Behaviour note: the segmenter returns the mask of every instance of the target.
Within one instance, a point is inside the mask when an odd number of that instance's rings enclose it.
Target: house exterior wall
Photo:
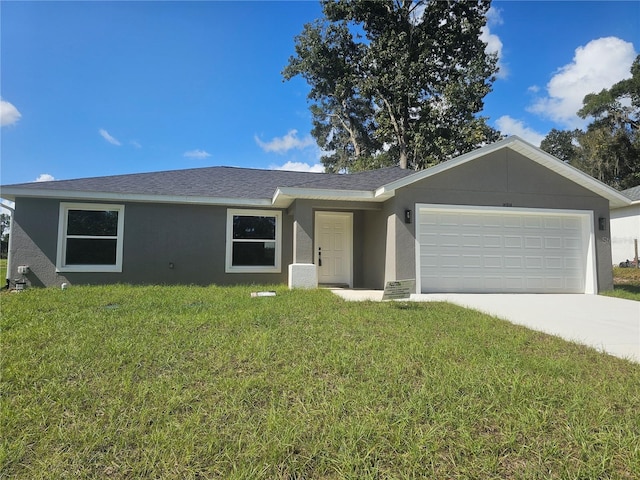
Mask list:
[[[363,212],[363,216],[362,235],[363,239],[361,247],[362,265],[362,280],[361,288],[372,289],[383,289],[385,280],[385,263],[388,256],[386,255],[387,247],[387,214],[386,210],[368,211]],[[385,206],[390,203],[386,201]]]
[[[616,209],[611,211],[611,237],[612,259],[614,266],[627,260],[634,260],[635,252],[634,240],[638,242],[638,247],[640,250],[640,203],[627,207]]]
[[[225,273],[227,207],[215,206],[138,203],[125,203],[123,264],[121,273],[56,272],[59,211],[61,200],[17,198],[12,250],[11,280],[18,278],[17,265],[28,265],[31,271],[25,278],[31,286],[56,286],[66,282],[70,284],[95,284],[118,283],[145,284],[198,284],[287,283],[287,266],[292,260],[292,217],[283,212],[282,219],[282,257],[280,273]]]
[[[403,218],[405,209],[410,209],[415,220],[415,203],[427,203],[453,205],[470,205],[504,207],[508,206],[534,208],[583,210],[593,210],[599,291],[613,288],[611,264],[610,232],[608,227],[604,232],[597,229],[599,217],[609,218],[609,204],[607,200],[509,149],[503,149],[398,190],[392,201],[396,232],[396,247],[386,254],[396,258],[389,265],[395,267],[392,280],[415,278],[415,223],[405,224]]]

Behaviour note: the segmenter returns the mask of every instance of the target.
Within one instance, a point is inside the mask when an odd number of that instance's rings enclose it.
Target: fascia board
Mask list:
[[[162,195],[136,194],[127,194],[104,192],[72,191],[73,190],[54,190],[4,187],[2,192],[1,197],[13,201],[18,197],[43,198],[94,201],[125,201],[149,203],[194,204],[231,206],[271,206],[271,201],[267,199],[235,198],[224,198],[200,196]]]

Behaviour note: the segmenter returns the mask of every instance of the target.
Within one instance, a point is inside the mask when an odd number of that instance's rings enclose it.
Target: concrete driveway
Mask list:
[[[412,301],[445,301],[486,313],[532,329],[561,337],[565,339],[589,346],[606,353],[640,363],[640,302],[596,295],[528,294],[419,294],[410,296]],[[348,300],[382,300],[382,291],[334,290],[335,293]]]

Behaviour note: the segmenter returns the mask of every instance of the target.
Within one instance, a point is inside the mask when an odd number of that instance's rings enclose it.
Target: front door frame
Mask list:
[[[317,210],[314,215],[314,262],[317,266],[318,274],[318,281],[320,284],[320,263],[318,255],[318,249],[320,241],[319,237],[321,230],[318,225],[321,223],[321,217],[338,216],[344,217],[347,221],[346,226],[346,233],[345,244],[347,255],[349,258],[347,262],[347,277],[344,282],[335,282],[335,284],[346,284],[349,288],[353,288],[353,212],[341,211],[333,211]]]

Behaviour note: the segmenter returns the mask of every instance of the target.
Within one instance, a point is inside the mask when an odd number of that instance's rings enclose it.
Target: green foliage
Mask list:
[[[479,38],[491,2],[483,0],[475,2],[457,1],[446,2],[426,1],[336,1],[322,1],[325,18],[305,26],[302,34],[296,37],[296,55],[291,57],[283,72],[285,80],[300,75],[309,83],[314,127],[312,133],[325,153],[323,161],[328,171],[349,171],[363,167],[372,168],[381,163],[375,157],[383,155],[402,167],[420,169],[474,149],[483,143],[496,140],[500,135],[486,124],[486,119],[476,116],[483,109],[483,99],[490,90],[497,69],[495,56],[486,54],[485,45]]]
[[[634,478],[640,469],[639,365],[456,306],[440,303],[346,303],[326,290],[290,291],[283,287],[134,287],[122,286],[30,290],[2,295],[1,324],[0,477],[20,479],[70,478],[263,479],[322,478],[330,479],[419,478]],[[277,297],[250,298],[251,290],[276,290]]]
[[[557,158],[567,163],[574,163],[579,155],[579,148],[577,145],[577,138],[579,137],[580,131],[579,130],[567,131],[552,129],[543,140],[540,145],[541,149],[553,155]]]

